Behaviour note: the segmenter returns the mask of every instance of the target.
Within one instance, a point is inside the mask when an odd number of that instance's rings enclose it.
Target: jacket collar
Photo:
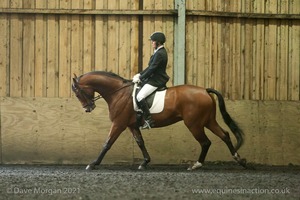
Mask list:
[[[153,55],[159,50],[165,47],[163,46],[165,45],[163,45],[159,47],[154,51]]]

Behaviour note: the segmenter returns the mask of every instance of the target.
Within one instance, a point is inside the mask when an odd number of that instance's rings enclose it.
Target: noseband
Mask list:
[[[77,94],[78,92],[82,98],[83,97],[87,103],[84,107],[91,106],[89,107],[93,106],[95,101],[101,98],[99,97],[100,95],[96,97],[92,98],[90,95],[86,94],[86,93],[83,88],[81,88],[77,85],[72,86],[75,88]]]

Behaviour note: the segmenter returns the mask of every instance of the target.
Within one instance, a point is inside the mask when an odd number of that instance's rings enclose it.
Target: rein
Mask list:
[[[100,94],[97,96],[91,99],[93,102],[94,102],[102,98],[105,98],[103,96],[111,95],[121,90],[134,84],[132,81],[130,84],[123,85],[123,86],[119,88],[114,91],[104,95],[100,95]]]

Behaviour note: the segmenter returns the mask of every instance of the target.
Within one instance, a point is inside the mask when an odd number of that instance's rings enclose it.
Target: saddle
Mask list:
[[[164,105],[165,96],[167,88],[168,87],[164,86],[157,89],[157,90],[152,93],[146,98],[146,102],[149,108],[151,114],[158,113],[162,112]],[[141,111],[138,107],[137,101],[136,97],[141,88],[142,87],[137,84],[135,84],[134,87],[132,97],[133,95],[133,102],[134,110],[138,112],[142,112]]]

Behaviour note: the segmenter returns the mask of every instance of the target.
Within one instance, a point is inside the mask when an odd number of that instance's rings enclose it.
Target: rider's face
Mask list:
[[[152,47],[155,49],[157,49],[157,42],[152,40],[151,39]]]

